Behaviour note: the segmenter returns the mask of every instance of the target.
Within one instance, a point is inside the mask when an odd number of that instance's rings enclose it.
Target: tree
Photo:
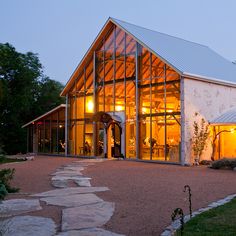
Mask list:
[[[63,86],[58,82],[48,79],[43,73],[42,66],[36,54],[29,52],[25,54],[17,52],[14,47],[7,43],[5,44],[0,44],[0,144],[2,144],[5,151],[9,154],[26,151],[26,129],[22,129],[21,126],[34,118],[51,109],[53,105],[59,105],[63,99],[58,96]],[[51,91],[46,87],[50,87]]]
[[[202,117],[201,122],[199,125],[195,120],[193,125],[194,131],[194,132],[192,140],[193,143],[192,146],[194,154],[194,160],[196,165],[198,165],[202,154],[206,146],[206,142],[208,138],[209,134],[208,125],[207,125],[205,120]]]

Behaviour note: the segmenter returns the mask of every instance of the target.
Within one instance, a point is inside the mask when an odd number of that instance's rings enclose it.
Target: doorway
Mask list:
[[[108,158],[114,158],[121,157],[121,139],[122,129],[119,123],[113,122],[109,125],[107,134],[108,142]]]

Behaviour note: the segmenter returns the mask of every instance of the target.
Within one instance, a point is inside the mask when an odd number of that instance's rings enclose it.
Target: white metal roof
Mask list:
[[[197,43],[192,42],[165,34],[161,33],[138,26],[119,20],[112,18],[110,18],[111,21],[122,28],[128,33],[130,34],[138,41],[158,56],[164,61],[175,69],[179,72],[185,75],[194,75],[202,77],[208,77],[216,80],[227,81],[231,82],[236,83],[236,65],[226,59],[208,47]]]
[[[62,108],[65,108],[66,106],[66,104],[60,104],[60,105],[49,111],[38,117],[33,120],[22,126],[22,128],[24,128],[31,124],[32,124],[37,121],[43,118],[44,117],[45,117],[58,110]]]
[[[211,121],[210,122],[211,125],[235,125],[236,123],[236,108],[234,108],[224,113],[218,117],[214,119]]]

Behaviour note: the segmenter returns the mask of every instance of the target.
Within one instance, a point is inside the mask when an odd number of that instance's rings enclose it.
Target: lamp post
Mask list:
[[[222,130],[217,133],[214,138],[212,144],[213,149],[212,153],[211,160],[214,161],[215,147],[215,143],[216,139],[220,136],[221,133],[227,133],[225,132],[232,133],[236,130],[236,128],[233,128],[229,130]]]

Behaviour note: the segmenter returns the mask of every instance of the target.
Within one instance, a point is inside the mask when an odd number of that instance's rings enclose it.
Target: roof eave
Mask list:
[[[228,122],[230,123],[226,122],[226,123],[221,122],[217,123],[218,122],[214,123],[215,122],[211,123],[208,123],[212,126],[235,126],[236,124],[236,122]]]
[[[234,87],[236,87],[236,82],[232,82],[224,80],[221,80],[211,77],[204,76],[200,75],[192,74],[187,72],[183,72],[183,76],[187,77],[188,78],[197,80],[207,82],[223,85]]]
[[[81,66],[85,61],[86,59],[89,55],[89,54],[92,50],[94,46],[104,30],[108,25],[111,21],[110,16],[102,28],[99,32],[95,39],[87,51],[78,65],[71,76],[69,80],[66,84],[64,88],[60,94],[60,96],[65,96],[68,91],[70,87],[71,82],[73,81],[74,77],[76,74],[76,73]]]
[[[21,127],[21,128],[25,128],[26,127],[34,122],[36,122],[38,120],[42,119],[42,118],[47,116],[48,115],[49,115],[57,110],[61,108],[65,108],[67,106],[64,104],[60,104],[60,105],[49,111],[38,117],[31,121],[27,123],[22,126]]]

